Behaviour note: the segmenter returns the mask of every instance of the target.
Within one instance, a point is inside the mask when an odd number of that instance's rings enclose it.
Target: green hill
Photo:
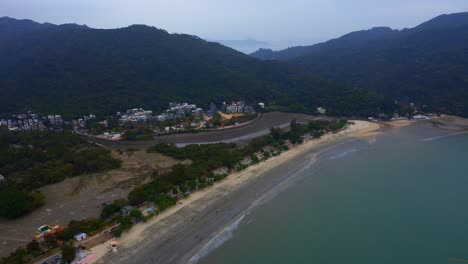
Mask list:
[[[427,105],[434,110],[468,117],[468,12],[448,15],[442,15],[411,29],[395,30],[388,28],[374,28],[370,30],[354,32],[327,42],[311,46],[290,48],[282,51],[260,50],[251,55],[265,60],[288,61],[303,68],[310,73],[351,86],[357,86],[407,104],[413,102],[422,105]]]
[[[183,34],[170,34],[164,30],[136,24],[125,28],[102,30],[71,24],[64,25],[40,24],[27,20],[17,20],[5,17],[0,19],[0,101],[0,112],[6,114],[29,110],[48,113],[58,112],[67,117],[71,117],[86,113],[108,114],[136,106],[160,111],[170,101],[189,101],[205,106],[214,101],[239,99],[254,103],[264,100],[271,109],[308,112],[319,106],[326,106],[333,114],[364,115],[368,112],[380,111],[382,99],[373,94],[352,88],[346,88],[328,81],[319,80],[300,68],[289,63],[262,61],[216,43],[208,42],[197,37]]]

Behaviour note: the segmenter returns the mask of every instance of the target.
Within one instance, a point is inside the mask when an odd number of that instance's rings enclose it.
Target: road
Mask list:
[[[144,148],[159,143],[173,143],[182,146],[189,144],[198,144],[224,142],[237,142],[248,141],[252,139],[269,133],[269,129],[273,127],[287,127],[291,120],[295,119],[299,122],[305,122],[320,119],[331,119],[326,117],[321,117],[292,113],[272,112],[263,114],[258,118],[250,123],[236,127],[225,129],[206,132],[192,133],[176,134],[164,136],[159,136],[152,140],[142,141],[128,141],[124,140],[120,141],[112,141],[96,138],[90,138],[91,141],[101,144],[113,149],[138,148]]]

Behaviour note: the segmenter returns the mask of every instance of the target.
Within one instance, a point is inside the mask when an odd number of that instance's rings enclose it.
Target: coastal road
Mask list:
[[[334,119],[329,117],[319,116],[321,117],[302,114],[277,112],[273,112],[263,114],[253,121],[247,124],[236,127],[205,132],[176,134],[156,137],[152,140],[140,141],[128,141],[124,140],[120,141],[112,141],[96,138],[90,138],[91,141],[104,145],[107,147],[115,149],[136,148],[144,148],[159,143],[173,143],[182,146],[189,144],[215,143],[222,142],[228,143],[233,142],[245,142],[257,137],[268,134],[270,128],[275,127],[287,128],[292,119],[295,119],[299,122],[305,122],[320,119]]]
[[[186,263],[194,255],[212,238],[227,226],[246,214],[254,203],[256,201],[274,188],[296,174],[313,161],[313,152],[296,158],[284,163],[273,163],[269,165],[273,169],[266,169],[260,165],[254,168],[241,178],[235,178],[232,184],[215,186],[208,194],[182,208],[170,216],[150,226],[139,237],[125,240],[121,243],[118,254],[109,254],[96,263],[102,263],[151,264],[155,263],[162,264]]]

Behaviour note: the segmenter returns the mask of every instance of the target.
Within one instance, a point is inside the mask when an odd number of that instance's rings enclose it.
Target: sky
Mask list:
[[[468,11],[468,0],[281,0],[131,0],[0,0],[0,16],[7,16],[20,19],[31,19],[38,22],[48,22],[56,24],[71,23],[83,24],[95,28],[116,28],[136,24],[145,24],[164,29],[172,33],[185,33],[198,36],[205,39],[219,41],[245,52],[250,52],[260,47],[279,49],[300,45],[309,45],[335,38],[353,31],[380,26],[387,26],[397,29],[413,27],[438,15],[451,13]]]

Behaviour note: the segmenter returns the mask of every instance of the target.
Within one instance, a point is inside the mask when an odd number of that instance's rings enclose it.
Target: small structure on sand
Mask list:
[[[115,253],[119,250],[117,250],[118,243],[117,241],[113,241],[107,246],[109,247],[107,247],[110,252]]]
[[[59,231],[64,228],[59,227],[61,226],[55,225],[43,225],[38,228],[36,232],[33,233],[33,236],[38,239],[42,238],[43,237],[47,234],[52,233],[52,234],[57,232],[58,231]]]
[[[86,233],[81,233],[74,235],[74,239],[78,241],[80,241],[86,239],[87,237]]]

